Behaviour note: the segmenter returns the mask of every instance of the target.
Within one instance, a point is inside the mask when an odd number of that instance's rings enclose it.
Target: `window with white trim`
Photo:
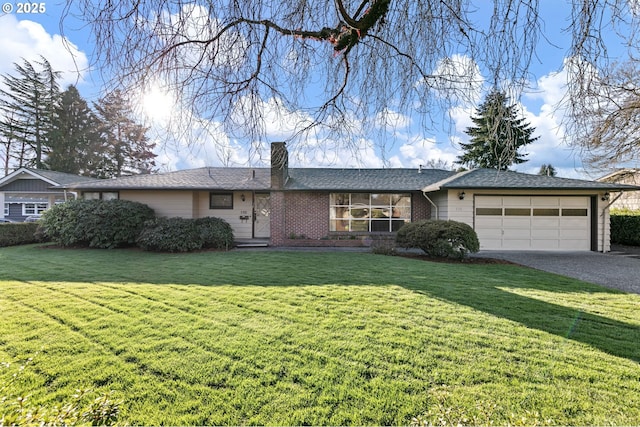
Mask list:
[[[6,217],[8,216],[10,212],[9,207],[9,203],[4,203],[4,217]]]
[[[35,215],[40,214],[45,211],[48,207],[48,203],[25,203],[22,205],[23,209],[23,215]]]
[[[407,193],[331,193],[330,198],[330,231],[339,232],[395,232],[404,224],[411,221],[411,195]]]

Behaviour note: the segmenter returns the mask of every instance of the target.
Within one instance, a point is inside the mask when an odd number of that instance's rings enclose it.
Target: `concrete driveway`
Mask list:
[[[502,259],[529,267],[570,277],[624,291],[640,294],[640,255],[631,253],[619,252],[602,253],[594,252],[512,251],[508,252],[496,251],[482,251],[472,256]]]

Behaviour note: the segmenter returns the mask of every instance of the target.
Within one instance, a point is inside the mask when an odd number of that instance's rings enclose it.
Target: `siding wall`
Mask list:
[[[234,200],[233,209],[221,209],[213,210],[209,208],[209,191],[135,191],[120,191],[120,199],[135,201],[146,204],[154,210],[157,216],[190,218],[217,217],[225,220],[231,225],[235,238],[251,238],[253,229],[252,212],[252,193],[247,191],[234,193]],[[239,216],[249,216],[248,220],[241,220]],[[241,200],[241,194],[245,194],[245,201]]]
[[[18,179],[11,182],[4,186],[1,190],[7,192],[48,192],[50,187],[52,187],[52,184],[46,182],[38,179]],[[57,191],[58,194],[61,191]]]
[[[640,191],[630,191],[628,192],[624,192],[621,197],[614,202],[611,207],[613,208],[635,210],[640,210]],[[622,179],[615,181],[619,183],[640,186],[640,172],[633,175],[627,175]],[[614,193],[610,196],[614,198],[618,195]]]
[[[210,209],[210,192],[204,191],[194,192],[194,218],[211,217],[215,217],[223,219],[229,223],[233,230],[235,239],[247,239],[252,238],[253,226],[253,222],[252,193],[247,191],[245,192],[235,192],[233,196],[233,209]],[[240,216],[249,216],[249,219],[241,220]],[[243,193],[245,197],[245,201],[241,201]]]
[[[194,218],[194,192],[190,191],[165,191],[133,190],[121,190],[119,194],[120,199],[134,201],[146,204],[154,210],[157,216],[170,217]]]

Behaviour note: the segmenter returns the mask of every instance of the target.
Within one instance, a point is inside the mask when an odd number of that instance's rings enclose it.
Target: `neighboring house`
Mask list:
[[[619,169],[609,174],[597,179],[597,181],[611,183],[616,183],[640,186],[640,168],[625,168],[623,169]],[[621,192],[615,199],[611,205],[611,208],[635,210],[640,210],[640,192],[632,192]]]
[[[21,168],[0,179],[0,203],[4,208],[0,218],[5,218],[15,221],[23,221],[27,216],[38,215],[56,203],[60,203],[75,197],[75,194],[59,187],[63,185],[68,185],[80,181],[95,181],[95,179],[64,173],[46,170],[41,170],[25,168]]]
[[[118,198],[142,202],[152,207],[158,215],[194,218],[212,216],[223,218],[232,226],[236,239],[264,239],[274,246],[303,245],[313,246],[368,245],[374,239],[394,238],[394,233],[406,222],[435,218],[462,221],[472,226],[480,237],[481,249],[519,250],[610,250],[608,205],[611,192],[640,190],[635,186],[481,169],[463,172],[428,169],[361,169],[289,168],[285,143],[272,143],[271,168],[203,168],[159,174],[135,176],[70,185],[65,188],[81,192],[85,198]]]

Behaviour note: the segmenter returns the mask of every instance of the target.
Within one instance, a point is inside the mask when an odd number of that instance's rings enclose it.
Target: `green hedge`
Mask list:
[[[396,242],[400,247],[409,248],[418,248],[423,250],[427,255],[437,257],[463,258],[470,252],[479,252],[479,241],[476,232],[467,224],[460,222],[448,220],[424,220],[416,222],[408,223],[400,228],[396,236]]]
[[[626,211],[612,211],[610,216],[611,234],[611,243],[635,246],[640,246],[640,211]]]
[[[114,248],[134,245],[137,238],[146,222],[154,218],[154,211],[148,206],[141,203],[124,200],[76,200],[56,205],[44,212],[41,222],[45,235],[55,243],[64,246],[87,246],[97,248]]]
[[[0,247],[19,245],[38,242],[39,238],[35,235],[38,228],[39,224],[35,222],[31,223],[4,223],[0,224]]]
[[[175,217],[173,218],[157,218],[147,222],[137,241],[138,246],[145,250],[164,252],[186,252],[208,248],[229,249],[233,243],[233,233],[229,224],[224,220],[217,218],[188,219]]]

